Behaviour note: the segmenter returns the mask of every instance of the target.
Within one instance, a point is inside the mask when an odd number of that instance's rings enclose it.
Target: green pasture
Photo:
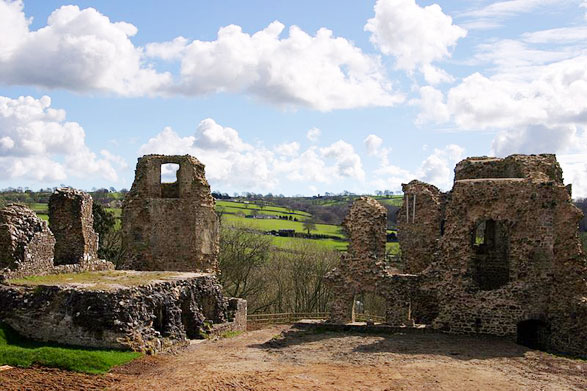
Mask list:
[[[289,217],[296,218],[300,221],[312,216],[309,213],[296,210],[288,210],[287,208],[271,205],[262,206],[254,203],[250,203],[216,200],[216,210],[232,214],[240,214],[249,215],[253,214],[260,215],[272,215]]]
[[[326,248],[332,250],[342,251],[346,251],[348,246],[348,242],[331,239],[308,239],[300,238],[280,237],[272,236],[272,243],[275,247],[280,248],[290,249],[293,243],[299,242],[301,241],[305,242],[309,242]]]
[[[124,364],[141,356],[140,353],[124,351],[95,349],[36,342],[24,338],[6,325],[0,323],[0,365],[7,365],[26,368],[34,365],[38,365],[94,374],[101,374],[109,371],[112,367]]]
[[[261,219],[245,218],[234,215],[223,215],[222,217],[223,221],[230,223],[240,223],[248,226],[253,229],[261,231],[282,230],[293,230],[296,232],[307,233],[307,231],[304,227],[302,222],[290,221],[291,220],[269,219]],[[320,224],[316,224],[316,229],[311,231],[312,234],[320,234],[336,236],[343,238],[344,236],[342,232],[341,227],[334,225]]]

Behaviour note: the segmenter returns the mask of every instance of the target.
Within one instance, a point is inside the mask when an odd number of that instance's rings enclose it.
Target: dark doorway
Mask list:
[[[547,322],[539,320],[532,319],[519,322],[517,325],[517,343],[532,349],[545,350],[549,348],[550,334],[550,328]]]
[[[474,252],[472,263],[473,278],[481,290],[492,290],[501,287],[509,282],[509,240],[507,231],[502,223],[488,218],[477,223],[471,234],[471,242]]]

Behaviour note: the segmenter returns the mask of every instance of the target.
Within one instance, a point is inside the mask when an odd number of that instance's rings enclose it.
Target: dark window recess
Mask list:
[[[502,223],[489,219],[478,222],[471,234],[471,240],[474,253],[472,263],[472,274],[475,281],[481,290],[493,290],[501,287],[509,282],[509,240],[507,231]]]

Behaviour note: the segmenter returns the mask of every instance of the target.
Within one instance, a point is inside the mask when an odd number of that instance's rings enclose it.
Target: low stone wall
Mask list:
[[[170,346],[185,343],[187,339],[200,338],[206,333],[216,330],[227,331],[245,330],[246,326],[246,304],[245,300],[224,298],[214,275],[201,273],[179,273],[177,278],[166,280],[149,280],[149,272],[126,272],[145,275],[146,284],[132,287],[112,284],[105,287],[79,284],[30,286],[9,284],[0,286],[0,319],[22,335],[36,340],[56,342],[67,344],[102,348],[129,349],[150,353],[158,352]]]

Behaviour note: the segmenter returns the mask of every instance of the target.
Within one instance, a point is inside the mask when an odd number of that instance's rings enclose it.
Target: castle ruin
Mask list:
[[[153,353],[204,335],[246,329],[246,300],[224,297],[217,279],[218,223],[210,190],[204,175],[204,166],[191,156],[173,156],[151,155],[139,159],[135,181],[123,204],[123,228],[125,252],[130,256],[122,265],[125,270],[114,270],[114,264],[97,258],[98,237],[93,228],[92,203],[90,195],[74,189],[59,189],[49,198],[49,225],[38,218],[32,210],[20,205],[10,205],[0,211],[0,319],[24,336],[39,340],[102,348],[129,349]],[[174,184],[160,183],[161,164],[179,163],[178,179]],[[28,277],[65,274],[64,278],[38,283]]]
[[[394,312],[396,316],[387,315],[387,323],[406,326],[413,324],[422,325],[444,332],[462,334],[487,334],[510,337],[530,347],[587,356],[587,264],[577,229],[582,214],[572,203],[570,186],[564,186],[560,167],[555,155],[513,155],[503,159],[482,157],[465,159],[456,165],[453,189],[445,194],[433,186],[416,180],[403,186],[404,202],[398,214],[398,233],[402,254],[402,265],[397,271],[385,266],[382,258],[374,255],[370,261],[348,275],[370,275],[371,279],[365,281],[387,300],[387,312]],[[334,305],[330,321],[343,322],[352,320],[347,306]],[[346,299],[365,286],[346,290],[343,284],[335,285],[335,296],[346,295]],[[365,222],[362,229],[378,224],[379,217]]]

